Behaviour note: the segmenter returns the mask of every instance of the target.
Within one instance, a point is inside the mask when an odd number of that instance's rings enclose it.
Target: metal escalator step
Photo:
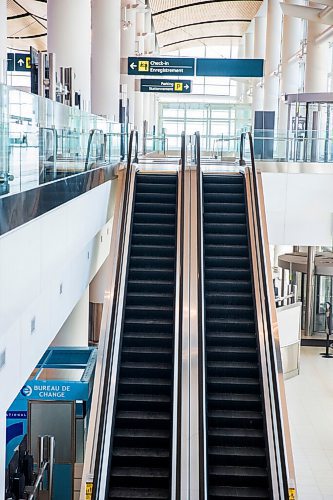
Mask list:
[[[239,292],[240,293],[234,292],[224,292],[226,291],[220,292],[217,291],[205,293],[206,305],[212,305],[216,304],[221,305],[249,305],[253,306],[253,298],[252,293],[248,292],[249,293]]]
[[[205,246],[205,253],[206,257],[209,256],[218,256],[216,257],[225,256],[243,256],[248,257],[249,255],[248,245],[216,245],[210,244]]]
[[[177,175],[161,174],[146,174],[142,173],[144,174],[138,174],[136,178],[136,182],[138,186],[142,184],[150,183],[151,184],[171,184],[175,186],[177,181]]]
[[[244,393],[248,393],[257,394],[260,390],[260,384],[258,378],[243,377],[230,377],[221,376],[217,377],[207,377],[207,385],[210,392],[235,393],[241,394]]]
[[[169,395],[172,389],[171,382],[169,378],[143,378],[121,377],[119,381],[119,390],[121,394],[133,394],[133,392],[143,394],[143,393],[154,394],[158,395],[163,394]]]
[[[245,393],[241,394],[233,393],[220,393],[211,393],[207,396],[208,408],[214,410],[212,409],[223,410],[229,410],[260,411],[262,410],[261,399],[260,395],[251,393]]]
[[[124,346],[122,350],[122,360],[131,361],[139,361],[143,359],[150,361],[152,357],[155,362],[168,362],[172,361],[173,349],[160,346],[147,346],[142,347],[128,347]]]
[[[265,449],[260,447],[250,447],[246,446],[242,447],[228,446],[208,446],[208,451],[210,463],[214,462],[215,465],[225,465],[232,466],[230,465],[243,466],[252,466],[265,467],[266,461],[266,456]]]
[[[109,494],[109,498],[113,500],[169,500],[169,494],[168,489],[152,488],[111,488]]]
[[[235,487],[229,486],[223,486],[219,487],[212,487],[210,491],[210,499],[218,499],[229,500],[236,499],[249,500],[270,499],[267,489],[263,488],[240,486]]]
[[[138,292],[131,292],[127,293],[127,302],[126,302],[128,306],[133,306],[150,304],[156,306],[163,304],[163,306],[172,307],[174,303],[174,295],[171,293],[150,293],[142,290],[141,292],[137,291]]]
[[[143,183],[139,183],[136,188],[136,191],[142,193],[152,193],[161,192],[174,194],[175,192],[175,188],[174,183],[164,183],[160,182],[156,183],[147,182]]]
[[[129,293],[140,292],[144,289],[146,293],[150,293],[161,292],[162,289],[164,293],[173,294],[174,292],[174,280],[167,280],[137,279],[138,280],[131,279],[127,284],[127,290]]]
[[[204,185],[212,183],[215,184],[239,184],[243,185],[244,179],[243,175],[239,173],[234,173],[230,174],[205,174],[203,178],[203,181]]]
[[[151,394],[138,394],[118,393],[118,404],[117,408],[121,411],[134,411],[139,409],[143,411],[150,411],[154,412],[158,409],[162,411],[162,412],[166,412],[170,409],[171,399],[169,395],[157,394],[159,395]]]
[[[122,362],[120,369],[120,376],[123,377],[130,378],[135,376],[139,379],[141,378],[154,377],[163,378],[167,376],[171,376],[172,364],[162,363],[158,363],[148,362],[143,359],[141,362]]]
[[[154,412],[144,411],[125,411],[117,411],[116,416],[116,426],[128,429],[145,428],[160,428],[169,429],[170,425],[170,413],[158,411]]]
[[[205,271],[206,278],[207,280],[212,279],[214,280],[218,279],[222,279],[243,280],[247,280],[251,277],[250,268],[244,269],[234,268],[236,267],[230,268],[207,267]]]
[[[130,346],[135,347],[144,347],[148,344],[153,347],[160,347],[164,346],[169,347],[172,343],[173,337],[172,333],[168,334],[164,332],[123,332],[123,346],[126,347]]]
[[[149,305],[126,305],[126,314],[128,319],[134,318],[139,320],[142,319],[148,321],[153,319],[160,320],[171,318],[173,317],[173,306]]]
[[[243,268],[250,269],[250,260],[248,256],[239,256],[235,255],[229,256],[209,256],[205,255],[205,263],[206,269],[211,268],[209,267],[216,268],[234,268],[238,269]]]
[[[263,416],[261,412],[240,410],[208,410],[208,416],[209,428],[217,427],[218,428],[228,428],[233,427],[240,428],[251,428],[262,429],[263,423]],[[209,436],[209,430],[208,433]]]
[[[245,223],[216,223],[204,222],[204,229],[205,231],[210,233],[211,234],[217,233],[222,234],[224,233],[230,235],[242,235],[247,233],[247,227]]]
[[[264,448],[265,444],[264,434],[261,429],[227,428],[219,429],[215,428],[211,428],[209,431],[208,443],[214,446],[217,445],[230,446],[230,445],[238,447],[247,446],[251,446],[260,447]]]
[[[246,333],[250,333],[255,331],[255,324],[253,320],[245,319],[240,317],[236,319],[227,318],[221,319],[212,318],[214,319],[206,318],[206,327],[208,332],[232,332],[237,331]]]
[[[153,268],[155,269],[150,268],[130,267],[128,277],[128,281],[137,280],[144,280],[145,278],[148,280],[158,279],[159,280],[163,279],[167,280],[171,280],[174,275],[174,269],[164,268]]]
[[[234,376],[245,377],[253,378],[259,375],[259,369],[257,364],[248,362],[236,361],[219,361],[213,360],[215,361],[207,361],[207,370],[208,376],[225,376],[230,377]]]
[[[204,213],[208,214],[212,213],[241,213],[241,214],[245,213],[245,204],[242,200],[242,202],[218,202],[214,201],[212,202],[207,200],[204,204]]]
[[[153,332],[158,331],[166,333],[172,333],[173,329],[173,319],[149,319],[143,318],[137,319],[128,318],[130,319],[125,319],[124,326],[124,330],[127,332]]]
[[[256,348],[257,342],[255,334],[245,334],[241,332],[234,333],[234,332],[217,332],[213,333],[206,333],[206,345],[211,347],[215,346],[226,347],[249,347]]]
[[[133,215],[133,219],[135,223],[152,223],[173,224],[175,219],[175,214],[169,214],[164,212],[160,213],[157,212],[153,213],[141,212],[143,213],[137,212]]]
[[[130,256],[130,265],[136,268],[145,268],[143,269],[149,268],[153,270],[158,269],[169,269],[173,271],[174,263],[175,260],[174,257],[167,257],[155,255],[148,256]]]
[[[175,245],[167,245],[163,246],[159,245],[150,245],[147,241],[147,245],[132,245],[131,250],[131,256],[134,257],[142,256],[147,257],[151,256],[166,257],[175,257]]]
[[[204,222],[208,224],[214,224],[218,225],[222,223],[233,223],[237,224],[241,223],[246,223],[246,216],[245,212],[243,213],[220,212],[216,213],[204,213]]]
[[[233,320],[237,321],[240,317],[243,319],[254,320],[254,309],[252,305],[246,305],[224,304],[206,304],[206,315],[209,320],[217,319],[224,320]]]
[[[164,234],[174,235],[175,225],[168,223],[155,223],[151,222],[143,223],[139,223],[133,222],[132,229],[133,235],[139,234],[154,235]]]
[[[128,466],[126,467],[135,466],[139,462],[141,466],[152,468],[168,467],[170,458],[168,449],[150,448],[142,448],[134,446],[125,448],[123,447],[113,447],[113,463],[115,467],[120,466]]]
[[[222,291],[226,293],[236,292],[241,293],[247,292],[252,294],[252,284],[250,280],[237,280],[219,279],[221,280],[215,279],[206,280],[206,287],[205,285],[206,294],[213,291],[218,292]]]
[[[141,233],[143,234],[132,234],[132,244],[139,245],[144,245],[148,243],[151,245],[157,245],[162,246],[167,245],[171,245],[175,244],[176,239],[174,234],[147,234]]]
[[[258,487],[267,485],[268,481],[267,470],[262,467],[250,467],[240,466],[236,467],[230,466],[212,466],[209,471],[210,480],[214,483],[222,483],[221,486],[237,486],[244,487],[253,485]]]
[[[114,446],[122,446],[126,447],[131,446],[136,446],[140,448],[147,446],[148,448],[157,447],[158,448],[162,446],[169,449],[170,439],[170,433],[169,429],[150,429],[152,428],[144,429],[132,429],[120,428],[115,430],[114,435]]]
[[[225,183],[210,182],[206,182],[205,181],[204,186],[205,193],[223,193],[227,192],[238,193],[244,194],[244,187],[243,183],[239,182]]]
[[[226,245],[233,245],[237,246],[242,245],[247,243],[247,234],[229,234],[225,233],[209,232],[206,229],[204,236],[204,240],[205,244]]]
[[[159,203],[164,200],[167,204],[174,203],[176,202],[176,194],[163,193],[142,193],[138,192],[135,196],[135,203],[155,202]]]
[[[152,202],[149,200],[145,201],[147,202],[140,202],[135,204],[135,206],[136,210],[140,213],[166,213],[175,215],[176,211],[175,204],[173,203],[164,203]]]
[[[169,489],[169,473],[168,468],[160,468],[138,467],[127,467],[113,467],[111,471],[111,480],[114,487],[121,486],[125,487],[126,489],[137,488],[147,488],[148,483],[151,488],[165,488]]]

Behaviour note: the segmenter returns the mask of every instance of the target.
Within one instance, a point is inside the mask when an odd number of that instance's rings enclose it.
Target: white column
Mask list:
[[[135,103],[134,120],[134,124],[137,129],[139,133],[139,141],[140,147],[142,143],[143,121],[143,95],[141,92],[135,91]]]
[[[242,102],[244,95],[244,83],[239,80],[237,82],[237,97],[238,101]],[[245,57],[245,47],[244,38],[243,36],[238,47],[238,58],[241,59]]]
[[[72,311],[63,325],[52,343],[52,346],[72,346],[76,347],[81,346],[88,346],[89,318],[89,287],[88,287]]]
[[[260,17],[256,17],[254,20],[254,58],[263,59],[265,58],[266,36],[266,28],[267,22],[265,16]],[[263,111],[264,95],[264,89],[262,81],[257,81],[254,83],[253,94],[252,107],[254,116],[255,111]]]
[[[150,102],[151,102],[149,93],[144,93],[143,96],[143,120],[146,120],[148,123],[148,130],[149,132],[151,128],[150,117]]]
[[[254,35],[253,31],[249,31],[251,32],[246,32],[244,35],[244,57],[247,59],[252,59],[254,56]],[[251,82],[248,80],[249,81],[244,81],[243,88],[244,102],[248,103],[249,101],[250,103],[250,98],[248,94],[251,86]]]
[[[7,0],[0,0],[0,83],[6,83],[7,59]]]
[[[279,0],[268,0],[267,11],[267,24],[266,41],[265,64],[264,93],[264,111],[275,111],[275,118],[277,120],[279,96],[279,77],[272,73],[278,71],[280,62],[281,33],[282,27],[282,11],[280,5]]]
[[[92,16],[92,112],[99,115],[103,115],[115,121],[119,120],[120,77],[120,39],[121,7],[120,0],[91,0]]]
[[[329,58],[329,45],[327,41],[323,41],[322,43],[316,42],[316,39],[328,26],[313,22],[308,22],[307,49],[305,79],[305,92],[309,93],[318,92],[327,92],[328,80],[328,72],[330,68],[328,64]]]
[[[125,59],[130,56],[135,56],[136,27],[136,12],[134,8],[128,7],[127,0],[124,0],[122,6],[122,24],[123,24],[121,31],[121,58]],[[135,102],[134,93],[135,77],[126,75],[128,74],[121,74],[120,79],[121,83],[127,85],[127,95],[129,102],[129,121],[133,127],[134,121],[134,100]],[[127,64],[125,64],[125,65],[127,69]],[[125,27],[125,22],[127,23]]]
[[[61,67],[72,67],[75,74],[74,86],[75,90],[81,93],[81,98],[86,109],[90,109],[90,84],[91,62],[91,7],[90,0],[48,0],[47,5],[48,33],[48,52],[52,52],[56,54],[56,58],[57,68]]]
[[[284,134],[287,130],[288,126],[288,106],[284,101],[283,96],[284,94],[299,93],[299,59],[296,54],[299,52],[302,33],[302,20],[291,16],[283,15],[283,31],[282,38],[281,61],[280,95],[279,104],[278,130]],[[290,0],[285,0],[285,2],[291,3]],[[299,2],[300,6],[303,3]]]
[[[150,106],[149,110],[150,112],[149,121],[150,133],[153,133],[153,129],[154,125],[156,125],[158,117],[156,117],[156,103],[155,94],[149,94],[150,98]],[[158,132],[156,126],[156,136]]]

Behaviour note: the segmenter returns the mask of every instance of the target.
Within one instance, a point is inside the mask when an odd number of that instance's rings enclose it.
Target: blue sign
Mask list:
[[[7,71],[31,72],[31,58],[30,53],[8,53],[7,56]]]
[[[89,400],[90,384],[76,381],[67,381],[33,380],[29,380],[21,390],[21,396],[25,397],[30,400],[64,401]]]
[[[196,76],[227,77],[244,77],[248,78],[253,77],[263,77],[263,71],[264,59],[213,59],[199,58],[196,63]]]
[[[155,76],[194,76],[195,63],[195,59],[193,58],[148,57],[143,56],[141,57],[128,57],[128,75]]]
[[[170,80],[164,79],[166,80],[152,79],[141,79],[140,84],[140,88],[141,92],[146,92],[169,93],[178,93],[182,94],[191,92],[191,80]]]

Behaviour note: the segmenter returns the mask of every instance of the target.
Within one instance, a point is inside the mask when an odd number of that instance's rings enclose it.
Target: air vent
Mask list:
[[[36,317],[34,316],[31,320],[31,334],[34,334],[36,329]]]
[[[0,371],[3,368],[6,362],[6,350],[4,350],[0,352]]]

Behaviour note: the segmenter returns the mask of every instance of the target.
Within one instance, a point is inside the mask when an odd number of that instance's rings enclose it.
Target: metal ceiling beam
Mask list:
[[[333,25],[333,11],[319,8],[297,5],[282,3],[280,3],[283,14],[289,16],[304,19],[309,21],[318,23],[322,24]]]
[[[159,48],[163,49],[170,46],[198,40],[210,39],[221,38],[242,38],[242,35],[211,35],[213,36],[198,37],[194,38],[190,38],[174,42],[162,46]]]
[[[153,18],[154,17],[168,13],[178,10],[183,9],[191,8],[196,6],[200,6],[209,4],[226,3],[233,3],[234,1],[245,2],[254,2],[256,3],[262,0],[206,0],[202,1],[196,1],[189,4],[184,5],[180,5],[172,8],[167,9],[152,13]]]
[[[211,20],[192,23],[184,25],[176,26],[155,33],[157,35],[172,31],[179,29],[183,29],[185,28],[203,25],[210,24],[232,23],[244,22],[245,23],[251,23],[251,20],[247,19],[225,19],[221,20]]]

